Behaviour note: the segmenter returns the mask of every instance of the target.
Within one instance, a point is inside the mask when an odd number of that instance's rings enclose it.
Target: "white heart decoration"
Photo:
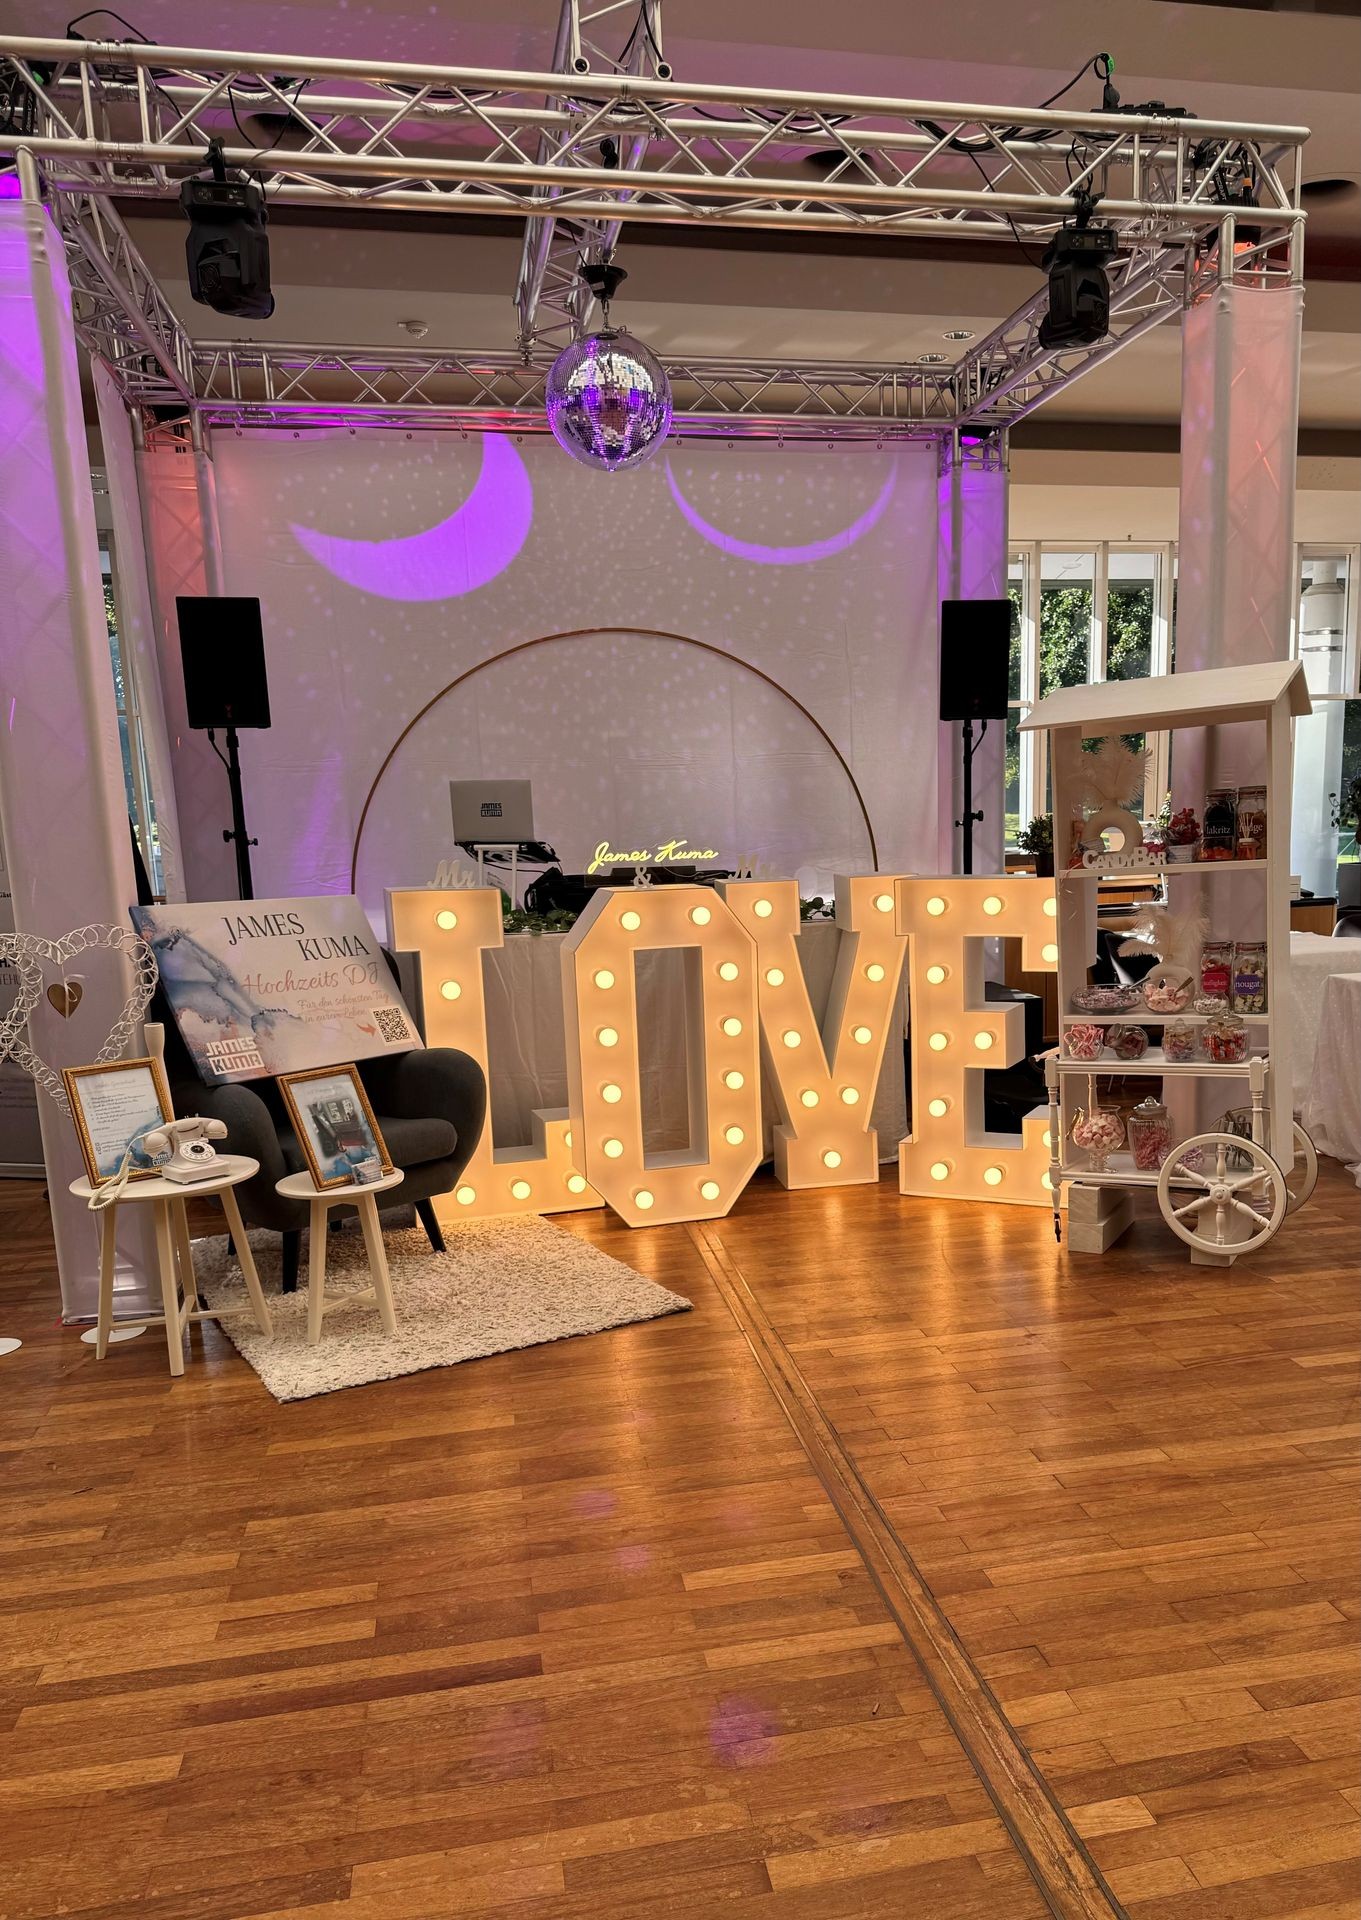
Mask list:
[[[102,950],[127,954],[134,968],[133,988],[99,1050],[93,1064],[109,1063],[123,1056],[155,990],[159,975],[156,959],[148,943],[128,927],[98,924],[75,929],[55,940],[19,933],[0,935],[0,965],[8,964],[20,975],[20,993],[0,1027],[0,1062],[10,1056],[69,1115],[70,1107],[61,1075],[21,1038],[23,1026],[42,997],[42,963],[61,967],[80,954]]]
[[[18,978],[18,990],[12,1005],[0,1021],[0,1065],[9,1057],[20,1040],[32,1012],[40,1000],[43,989],[42,968],[38,961],[26,948],[18,949],[15,944],[21,937],[14,935],[0,935],[0,967],[12,971]]]

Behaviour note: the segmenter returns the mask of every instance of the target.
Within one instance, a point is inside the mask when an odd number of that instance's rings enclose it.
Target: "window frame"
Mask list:
[[[1092,553],[1094,557],[1091,624],[1088,649],[1088,685],[1105,680],[1108,662],[1110,567],[1112,553],[1153,557],[1153,614],[1150,641],[1150,673],[1155,676],[1171,672],[1176,544],[1172,542],[1046,538],[1041,540],[1008,542],[1008,579],[1014,566],[1021,566],[1021,657],[1020,696],[1008,699],[1008,711],[1023,719],[1037,701],[1040,679],[1040,601],[1044,556],[1053,553]],[[1048,742],[1044,734],[1021,734],[1018,818],[1021,827],[1046,810]],[[1155,819],[1168,792],[1170,779],[1170,739],[1166,732],[1148,735],[1149,757],[1144,796],[1144,816]],[[1016,853],[1015,844],[1009,841],[1007,852]]]

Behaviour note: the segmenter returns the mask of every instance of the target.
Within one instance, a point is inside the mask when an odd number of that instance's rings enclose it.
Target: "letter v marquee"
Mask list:
[[[985,1130],[982,1069],[1013,1066],[1024,1054],[1024,1008],[985,999],[984,940],[997,937],[1020,938],[1025,970],[1054,973],[1057,967],[1055,882],[1050,878],[990,876],[901,879],[897,885],[899,927],[909,938],[912,1130],[899,1147],[901,1193],[1041,1205],[1051,1205],[1047,1105],[1024,1118],[1022,1137]]]
[[[490,1081],[482,953],[503,944],[502,897],[497,888],[463,890],[414,889],[387,893],[389,943],[394,951],[415,953],[419,961],[423,1037],[429,1046],[455,1047],[472,1056]],[[445,1223],[514,1213],[544,1214],[601,1206],[602,1202],[581,1171],[566,1110],[537,1110],[533,1116],[534,1139],[529,1146],[493,1147],[489,1099],[487,1120],[478,1144],[454,1193],[434,1197],[435,1214]]]
[[[719,882],[719,891],[756,943],[762,1053],[768,1081],[778,1103],[780,1120],[773,1130],[774,1172],[784,1186],[796,1188],[877,1181],[879,1140],[870,1120],[887,1044],[901,1044],[902,1033],[893,1027],[907,940],[895,916],[896,875],[878,875],[835,878],[836,922],[839,932],[835,975],[822,1028],[814,1017],[797,945],[800,926],[798,887],[793,880]]]

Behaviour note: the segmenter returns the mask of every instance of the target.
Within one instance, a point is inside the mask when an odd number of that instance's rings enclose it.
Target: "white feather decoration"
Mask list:
[[[1095,751],[1082,753],[1078,756],[1077,785],[1080,798],[1095,807],[1125,809],[1133,799],[1143,795],[1147,750],[1131,750],[1119,736],[1106,736]]]
[[[1141,908],[1118,952],[1123,956],[1154,954],[1166,964],[1193,971],[1199,963],[1200,950],[1208,931],[1208,921],[1198,906],[1178,910],[1160,905],[1149,905]]]

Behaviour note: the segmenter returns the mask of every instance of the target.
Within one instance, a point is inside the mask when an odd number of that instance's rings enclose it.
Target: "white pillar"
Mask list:
[[[27,199],[0,203],[0,410],[6,454],[0,462],[0,679],[4,710],[0,714],[0,811],[17,931],[53,940],[82,925],[127,922],[135,886],[70,297],[62,243],[38,198],[37,179],[27,155],[20,153]],[[66,1190],[83,1169],[72,1121],[44,1094],[39,1107],[64,1310],[68,1316],[92,1315],[97,1301],[96,1221]],[[78,962],[84,997],[68,1021],[43,997],[30,1020],[31,1045],[54,1067],[92,1061],[125,1002],[130,976],[122,958],[102,951]],[[154,1268],[136,1208],[119,1234],[118,1310],[145,1305],[141,1276]]]
[[[1001,598],[1007,593],[1007,457],[1005,441],[999,438],[970,439],[957,436],[941,443],[938,494],[938,599]],[[973,760],[973,805],[984,812],[983,822],[974,824],[974,872],[1001,872],[1004,867],[1005,829],[1005,721],[992,720]],[[960,871],[960,834],[952,824],[963,815],[961,740],[960,724],[939,723],[939,871]]]
[[[1180,499],[1175,668],[1181,672],[1286,659],[1297,590],[1294,531],[1303,288],[1284,284],[1265,286],[1231,280],[1235,238],[1231,220],[1220,239],[1226,277],[1185,312],[1183,322]],[[1200,817],[1206,793],[1215,786],[1265,782],[1268,772],[1264,729],[1234,726],[1177,730],[1171,738],[1172,807],[1193,806]],[[1215,938],[1258,938],[1267,932],[1266,881],[1245,874],[1232,893],[1207,879],[1199,890]],[[1215,1126],[1225,1101],[1210,1082],[1187,1083],[1164,1090],[1175,1120]],[[1288,1076],[1291,1063],[1281,1060],[1272,1070]]]
[[[1287,658],[1295,594],[1294,527],[1303,287],[1263,287],[1235,282],[1221,285],[1185,311],[1183,325],[1181,440],[1176,667],[1181,671]]]

